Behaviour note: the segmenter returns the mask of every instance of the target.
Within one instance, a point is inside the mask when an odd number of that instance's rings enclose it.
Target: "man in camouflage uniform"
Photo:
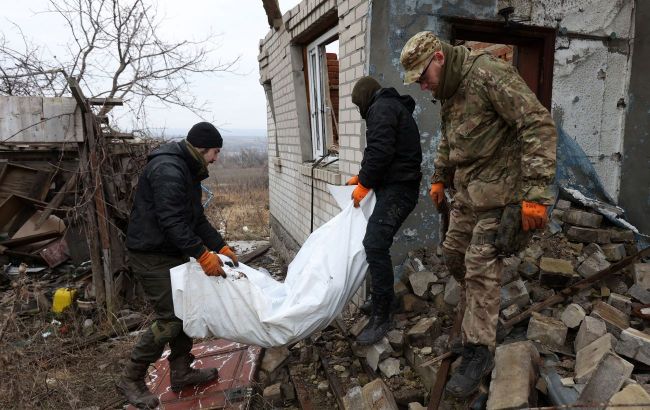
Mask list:
[[[422,90],[431,91],[436,99],[441,100],[442,133],[438,147],[430,195],[437,207],[442,204],[446,187],[453,191],[449,226],[442,248],[444,260],[449,270],[464,288],[465,311],[462,323],[462,364],[447,383],[446,391],[456,397],[467,397],[478,388],[481,378],[492,370],[500,301],[500,282],[502,270],[501,251],[495,246],[499,241],[498,232],[504,209],[513,205],[521,205],[521,223],[517,222],[524,231],[544,228],[547,220],[546,207],[554,202],[551,187],[555,172],[557,135],[552,118],[510,63],[500,60],[485,52],[471,51],[463,46],[453,46],[440,40],[432,32],[420,32],[408,40],[401,53],[401,62],[405,70],[404,84],[418,83]]]

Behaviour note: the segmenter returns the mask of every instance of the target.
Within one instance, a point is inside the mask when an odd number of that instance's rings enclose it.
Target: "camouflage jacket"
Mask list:
[[[554,123],[547,109],[542,105],[517,72],[513,66],[486,53],[471,52],[462,66],[463,77],[457,91],[442,104],[442,137],[437,149],[437,155],[432,183],[443,182],[449,187],[452,181],[456,193],[455,198],[477,210],[491,209],[526,200],[551,205],[554,197],[550,188],[555,175],[557,134]]]

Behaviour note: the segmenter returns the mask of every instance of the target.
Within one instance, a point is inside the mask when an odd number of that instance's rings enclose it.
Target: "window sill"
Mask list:
[[[338,163],[334,163],[325,168],[317,166],[313,171],[313,175],[315,180],[323,181],[329,184],[336,185],[341,185],[341,174],[338,169]],[[312,163],[304,163],[300,165],[300,173],[305,176],[311,177],[312,173]]]

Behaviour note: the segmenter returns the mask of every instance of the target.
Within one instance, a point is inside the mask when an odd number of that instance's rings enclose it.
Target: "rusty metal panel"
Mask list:
[[[260,347],[246,345],[219,339],[195,344],[191,352],[196,359],[192,367],[199,368],[217,367],[219,372],[218,380],[208,384],[196,386],[190,386],[178,393],[171,392],[169,374],[169,366],[166,358],[170,352],[166,350],[161,359],[154,364],[155,370],[151,370],[147,379],[148,388],[160,398],[160,409],[169,410],[210,409],[249,409],[253,394],[252,383],[258,367],[261,351]],[[127,409],[136,410],[132,405]]]
[[[67,243],[63,237],[50,243],[45,247],[37,253],[45,260],[49,267],[53,268],[61,264],[66,261],[69,257],[69,251]]]

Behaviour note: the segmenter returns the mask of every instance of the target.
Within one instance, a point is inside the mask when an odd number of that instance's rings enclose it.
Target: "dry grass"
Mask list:
[[[246,240],[267,238],[269,234],[268,178],[267,167],[222,168],[210,170],[211,177],[203,183],[213,192],[214,197],[206,209],[206,215],[208,219],[223,235],[226,240]]]

